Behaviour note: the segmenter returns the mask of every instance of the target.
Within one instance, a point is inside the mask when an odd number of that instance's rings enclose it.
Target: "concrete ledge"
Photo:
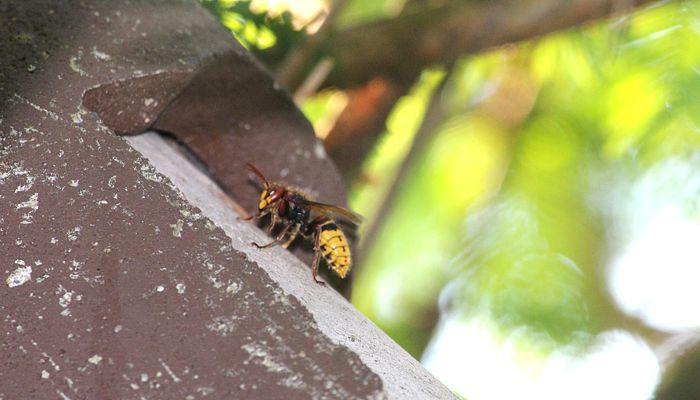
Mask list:
[[[414,359],[378,328],[357,311],[341,296],[330,288],[315,284],[311,279],[309,267],[280,247],[260,250],[251,245],[251,241],[263,242],[270,239],[253,224],[241,221],[228,204],[227,197],[210,179],[187,161],[185,157],[155,132],[126,139],[130,144],[147,158],[158,172],[168,177],[190,203],[198,208],[231,238],[234,249],[242,252],[278,284],[285,295],[294,297],[309,310],[320,331],[334,343],[344,346],[359,355],[361,361],[382,379],[385,393],[391,399],[448,399],[456,397],[432,376]]]

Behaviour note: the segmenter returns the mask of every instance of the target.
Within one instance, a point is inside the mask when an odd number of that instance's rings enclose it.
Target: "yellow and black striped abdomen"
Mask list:
[[[347,238],[343,232],[339,229],[335,223],[329,221],[322,224],[320,233],[319,242],[321,253],[326,260],[330,268],[341,278],[345,277],[351,266],[351,257],[349,245]]]

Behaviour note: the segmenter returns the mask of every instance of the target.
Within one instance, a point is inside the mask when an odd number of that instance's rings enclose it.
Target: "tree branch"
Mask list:
[[[293,92],[301,85],[304,79],[303,73],[307,68],[311,68],[308,64],[315,60],[314,56],[327,38],[331,31],[332,26],[340,12],[346,4],[347,0],[337,0],[332,2],[327,16],[321,27],[315,34],[308,37],[288,54],[277,69],[277,78],[279,82]]]
[[[465,54],[478,52],[491,47],[528,39],[623,11],[619,0],[572,0],[564,2],[557,0],[503,0],[499,1],[471,1],[467,3],[453,1],[438,7],[433,6],[415,7],[397,18],[359,26],[335,33],[326,43],[324,50],[336,60],[336,67],[326,82],[326,86],[350,87],[363,83],[378,75],[392,78],[396,81],[412,81],[416,74],[426,66],[450,63]],[[650,2],[650,0],[629,0],[622,5],[637,6]]]

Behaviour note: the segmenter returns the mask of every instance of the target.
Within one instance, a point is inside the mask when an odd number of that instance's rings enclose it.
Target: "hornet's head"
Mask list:
[[[263,190],[260,197],[260,201],[258,206],[259,212],[262,212],[268,210],[268,208],[272,208],[277,202],[281,200],[285,190],[283,187],[276,185],[271,185]]]
[[[247,165],[248,169],[252,171],[259,178],[263,185],[263,190],[260,197],[258,208],[259,213],[267,213],[281,200],[285,192],[285,188],[279,185],[269,183],[266,179],[262,172],[253,165],[249,163]]]

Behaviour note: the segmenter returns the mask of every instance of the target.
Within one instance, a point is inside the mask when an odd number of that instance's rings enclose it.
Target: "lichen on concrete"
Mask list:
[[[31,280],[32,268],[31,266],[26,266],[23,260],[15,260],[15,265],[19,265],[9,275],[6,280],[8,287],[13,288],[22,285]]]

